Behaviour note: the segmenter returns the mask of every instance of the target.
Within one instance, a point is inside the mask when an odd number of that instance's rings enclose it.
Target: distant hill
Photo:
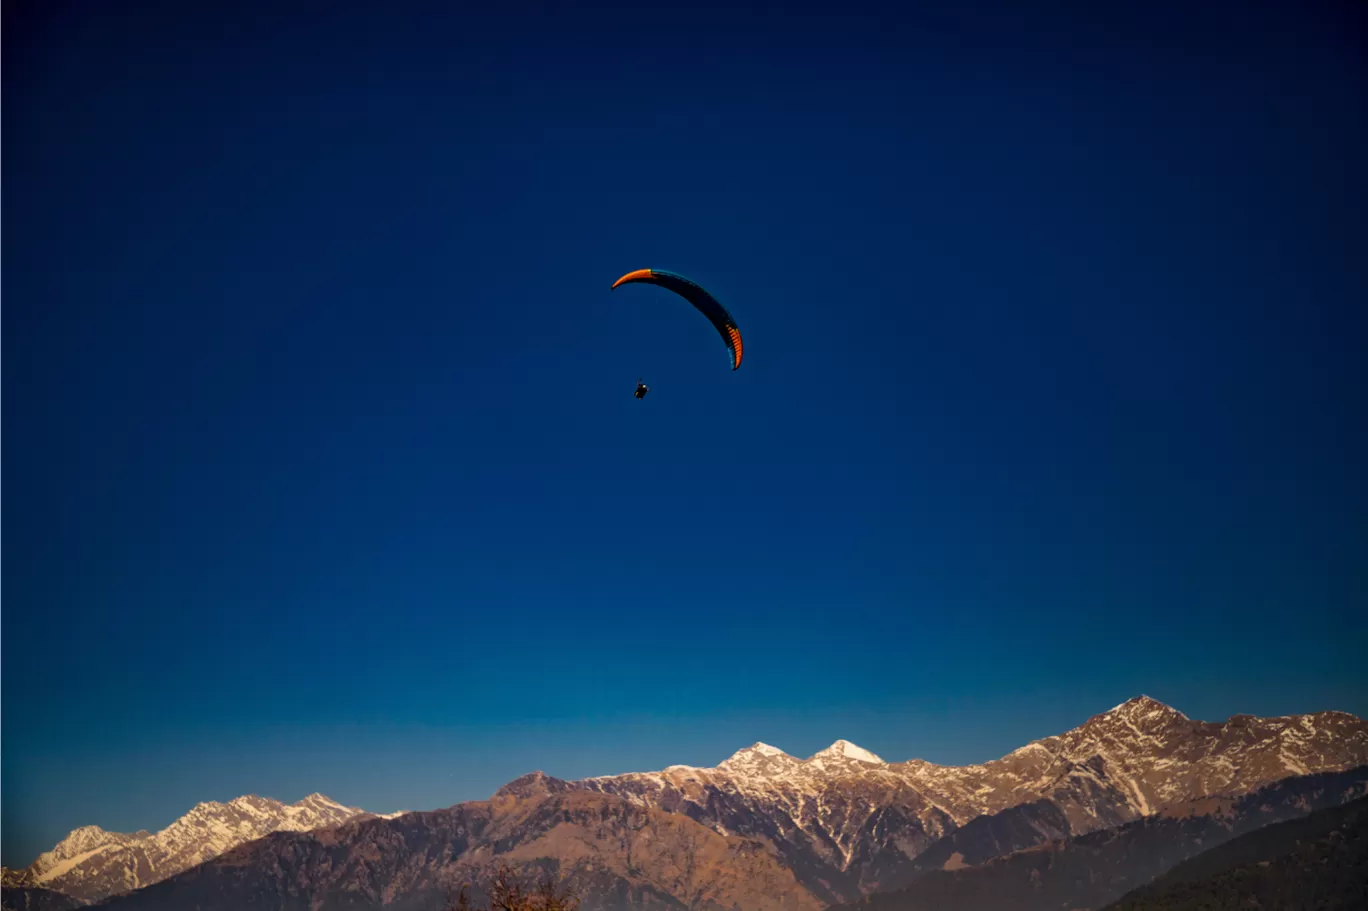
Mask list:
[[[1275,824],[1241,836],[1182,863],[1149,884],[1139,888],[1107,907],[1105,911],[1221,911],[1227,909],[1358,911],[1368,907],[1368,798],[1361,798],[1346,805],[1319,810],[1303,818]]]

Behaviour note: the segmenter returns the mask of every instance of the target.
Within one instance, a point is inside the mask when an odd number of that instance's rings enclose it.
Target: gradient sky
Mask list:
[[[315,790],[377,812],[474,800],[533,768],[566,778],[716,761],[759,739],[804,756],[844,737],[893,760],[985,761],[1144,692],[1199,718],[1337,709],[1368,715],[1368,428],[1365,304],[1368,299],[1368,33],[1358,4],[1162,4],[914,10],[848,2],[816,7],[493,6],[270,3],[7,3],[4,27],[4,343],[3,862],[23,865],[77,825],[159,829],[199,801],[256,793],[293,801]],[[608,289],[618,275],[648,265],[694,276],[730,307],[746,336],[746,361],[736,373],[701,316],[659,288]]]

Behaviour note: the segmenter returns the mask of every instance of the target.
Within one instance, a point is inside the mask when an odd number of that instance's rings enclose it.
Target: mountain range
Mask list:
[[[1049,841],[968,867],[932,871],[913,879],[906,888],[869,896],[838,908],[868,911],[930,911],[947,907],[963,911],[1054,911],[1061,908],[1100,908],[1187,860],[1201,856],[1239,836],[1318,810],[1362,799],[1368,791],[1367,765],[1343,772],[1291,777],[1239,797],[1209,797],[1172,805],[1159,812],[1115,828]]]
[[[340,804],[320,794],[313,794],[294,804],[255,796],[243,796],[226,803],[205,801],[156,834],[144,831],[129,834],[106,831],[97,826],[84,826],[73,831],[62,841],[23,870],[3,870],[3,885],[9,889],[39,888],[61,894],[82,903],[96,901],[160,881],[220,855],[226,850],[277,831],[305,831],[329,827],[372,814]]]
[[[499,863],[555,874],[581,890],[585,911],[686,908],[702,911],[810,909],[911,894],[928,883],[964,880],[1035,855],[1077,858],[1082,867],[1116,862],[1100,845],[1123,844],[1183,820],[1180,850],[1152,853],[1126,880],[1133,886],[1247,825],[1261,824],[1360,796],[1368,759],[1368,723],[1339,711],[1267,719],[1239,714],[1222,723],[1195,721],[1153,699],[1139,697],[1089,719],[1075,729],[1036,741],[982,765],[951,767],[915,760],[893,763],[843,740],[803,760],[758,742],[711,768],[672,766],[660,771],[564,781],[535,772],[509,783],[488,800],[385,818],[341,806],[317,795],[300,803],[334,808],[329,817],[261,831],[200,820],[207,847],[143,869],[120,856],[149,837],[144,832],[92,846],[72,837],[22,873],[24,886],[45,886],[120,911],[181,908],[436,909],[453,885],[485,882]],[[1248,799],[1284,809],[1263,816],[1238,802]],[[1121,896],[1083,892],[1080,909]],[[1027,883],[1050,873],[1022,866]],[[1322,775],[1348,775],[1328,791]]]
[[[1368,724],[1350,714],[1331,712],[1275,718],[1238,715],[1221,724],[1196,721],[1144,695],[1128,701],[1063,734],[1034,741],[997,760],[980,765],[947,768],[917,759],[891,764],[842,740],[803,761],[764,744],[754,744],[710,770],[678,766],[655,772],[589,779],[575,785],[623,797],[635,803],[682,813],[719,832],[766,839],[814,896],[831,904],[897,888],[924,869],[916,860],[937,842],[958,832],[962,862],[973,862],[1057,837],[1116,827],[1173,805],[1208,795],[1246,793],[1288,776],[1350,768],[1368,761]]]

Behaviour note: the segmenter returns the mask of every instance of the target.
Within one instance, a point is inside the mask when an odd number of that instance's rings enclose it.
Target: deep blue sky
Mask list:
[[[1354,5],[1207,5],[895,11],[846,2],[814,8],[498,6],[500,13],[379,5],[10,3],[4,25],[4,355],[3,862],[25,864],[76,825],[159,829],[198,801],[258,793],[293,801],[314,790],[371,810],[432,808],[479,797],[532,768],[567,777],[715,761],[760,738],[802,756],[844,737],[894,760],[985,761],[1144,691],[1200,718],[1337,709],[1368,715],[1368,506],[1364,303],[1368,298],[1368,40]],[[666,291],[609,284],[646,265],[692,275],[728,304],[746,336],[746,361],[735,374],[707,322]]]

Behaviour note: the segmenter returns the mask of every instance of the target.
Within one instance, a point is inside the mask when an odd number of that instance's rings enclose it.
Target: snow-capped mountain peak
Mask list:
[[[1188,717],[1181,712],[1144,694],[1126,701],[1097,717],[1102,718],[1122,718],[1135,722],[1140,720],[1155,721],[1189,721]]]
[[[798,763],[797,759],[777,748],[762,742],[756,742],[749,747],[739,750],[726,760],[719,764],[718,768],[734,774],[750,777],[770,777],[782,774]]]
[[[77,856],[98,848],[117,840],[117,836],[104,830],[100,826],[88,825],[76,828],[55,847],[51,853],[58,858],[65,859]]]
[[[156,882],[197,865],[239,845],[278,831],[304,831],[335,826],[369,813],[344,806],[320,794],[313,794],[292,805],[255,795],[245,795],[226,802],[204,801],[154,835],[145,831],[129,834],[106,831],[97,826],[84,826],[72,831],[63,841],[22,871],[6,871],[8,881],[52,889],[84,901],[95,901]]]
[[[624,798],[636,807],[682,813],[727,838],[739,832],[769,839],[800,878],[823,891],[822,901],[852,894],[834,889],[856,889],[904,866],[930,844],[984,816],[990,820],[973,838],[998,837],[990,817],[1013,809],[1008,840],[1085,833],[1119,825],[1207,795],[1243,794],[1290,776],[1339,771],[1368,763],[1368,722],[1340,711],[1271,718],[1237,715],[1223,722],[1195,721],[1159,701],[1141,695],[1093,717],[1075,728],[1031,742],[1000,758],[969,766],[943,766],[917,759],[890,763],[844,739],[803,760],[761,741],[740,750],[714,768],[671,766],[660,772],[629,773],[565,782],[535,772],[499,789],[519,806],[541,794],[593,791]],[[4,871],[5,884],[38,885],[91,901],[157,882],[270,832],[332,827],[363,814],[317,793],[291,805],[256,796],[200,805],[160,832],[126,835],[84,826],[24,871]]]
[[[808,763],[817,760],[851,760],[879,765],[886,765],[885,761],[877,755],[858,746],[848,741],[842,739],[836,741],[828,747],[809,758]]]
[[[759,744],[743,749],[714,769],[693,769],[686,773],[647,772],[585,780],[569,786],[616,794],[639,804],[686,812],[722,832],[762,831],[808,861],[843,871],[860,862],[860,845],[872,837],[896,845],[927,843],[978,818],[1021,806],[1051,831],[1079,834],[1119,825],[1208,794],[1246,793],[1291,775],[1339,771],[1368,762],[1368,723],[1354,716],[1327,713],[1279,718],[1234,717],[1223,723],[1196,721],[1152,698],[1140,696],[1086,720],[1079,727],[1029,743],[998,759],[968,766],[943,766],[917,759],[892,763],[842,739],[802,761]],[[813,842],[830,848],[820,861],[809,855]]]

